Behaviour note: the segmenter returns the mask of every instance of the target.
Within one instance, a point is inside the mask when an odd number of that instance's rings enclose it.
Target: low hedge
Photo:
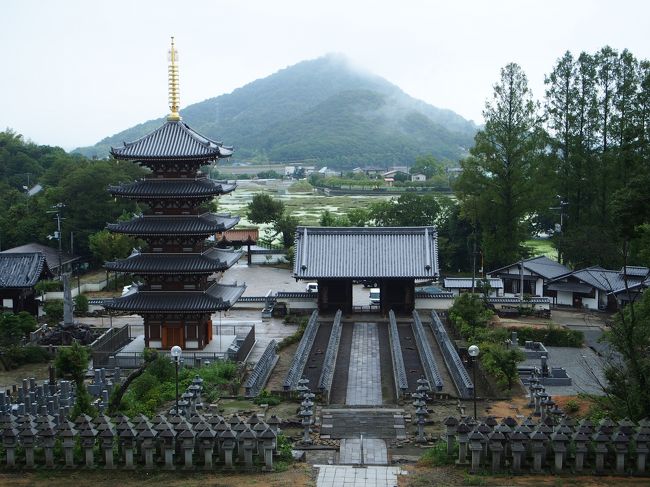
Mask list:
[[[509,331],[516,331],[521,344],[526,341],[540,342],[547,346],[568,347],[581,348],[584,340],[584,335],[582,331],[568,329],[554,325],[550,325],[542,328],[527,327],[517,328],[510,328]]]

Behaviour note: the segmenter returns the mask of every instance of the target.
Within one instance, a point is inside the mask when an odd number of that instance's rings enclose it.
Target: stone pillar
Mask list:
[[[595,471],[598,475],[604,473],[605,469],[605,457],[608,451],[607,448],[607,444],[610,440],[610,436],[601,431],[598,431],[591,437],[595,444],[594,447],[595,457]]]
[[[492,465],[491,463],[492,472],[497,472],[501,470],[501,456],[504,449],[503,445],[501,441],[495,440],[492,437],[490,440],[489,447],[492,457]]]
[[[454,439],[455,437],[458,424],[458,421],[455,417],[449,416],[443,422],[446,428],[445,434],[447,447],[447,455],[449,456],[453,454]]]
[[[273,452],[276,447],[276,435],[269,427],[258,435],[258,441],[263,442],[263,452],[265,465],[262,470],[264,471],[270,472],[274,470],[273,465]]]
[[[547,437],[539,431],[535,431],[531,436],[531,450],[533,457],[533,472],[538,473],[542,472],[542,467],[546,451],[545,441],[547,441]]]
[[[114,436],[113,432],[110,428],[106,428],[99,434],[100,438],[100,444],[104,454],[105,465],[105,469],[115,469],[113,454]]]
[[[154,438],[144,438],[141,443],[141,446],[145,462],[144,469],[149,470],[153,470],[155,467],[154,460],[154,456],[153,454],[155,449],[155,445]]]
[[[54,448],[56,440],[55,437],[55,431],[51,428],[47,428],[40,432],[41,442],[44,450],[45,460],[45,466],[51,468],[55,467],[54,460]]]
[[[640,474],[644,474],[646,470],[646,466],[647,456],[649,451],[648,446],[648,436],[639,433],[635,435],[636,445],[636,449],[637,459],[636,472]]]
[[[20,439],[25,452],[25,463],[27,468],[35,468],[34,459],[34,449],[36,445],[36,436],[37,432],[35,428],[28,426],[19,433]]]
[[[467,465],[467,447],[469,440],[468,434],[470,430],[469,426],[464,423],[460,423],[457,428],[458,439],[459,445],[459,457],[455,464],[462,465]]]
[[[184,470],[194,470],[193,457],[195,436],[193,431],[190,429],[185,429],[178,437],[181,442],[181,447],[184,453]]]
[[[16,462],[15,453],[18,442],[18,435],[19,433],[17,429],[12,427],[9,427],[4,430],[2,437],[3,446],[6,452],[6,463],[7,467],[13,468],[16,466]]]
[[[235,441],[230,439],[223,441],[222,448],[224,452],[225,470],[234,470],[233,461],[233,453],[235,446]]]
[[[567,450],[567,446],[569,439],[567,436],[560,432],[556,432],[551,434],[550,439],[551,437],[552,446],[554,454],[554,471],[560,474],[563,468],[563,463],[566,456]]]
[[[628,452],[629,439],[627,435],[621,431],[617,431],[612,437],[612,439],[616,456],[616,473],[621,474],[625,473],[625,456]]]
[[[471,452],[471,466],[470,473],[477,473],[480,469],[481,455],[483,451],[483,447],[480,440],[472,440],[469,444],[469,448]]]
[[[80,435],[81,439],[81,446],[84,451],[85,461],[86,467],[94,467],[94,455],[95,437],[97,436],[97,432],[93,427],[89,427],[81,431]]]

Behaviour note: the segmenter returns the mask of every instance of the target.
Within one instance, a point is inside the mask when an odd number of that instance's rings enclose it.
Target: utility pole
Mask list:
[[[59,279],[61,279],[63,270],[62,267],[62,247],[61,222],[64,218],[61,217],[61,211],[66,206],[62,203],[59,203],[51,207],[55,209],[47,212],[56,214],[55,218],[57,222],[57,230],[54,235],[47,236],[50,239],[54,239],[58,240],[58,249]]]
[[[477,252],[476,247],[476,234],[474,231],[473,240],[472,265],[472,286],[471,293],[474,294],[475,292],[476,269],[476,256]]]
[[[569,204],[566,200],[565,202],[560,195],[557,195],[558,199],[560,199],[559,207],[552,207],[548,209],[553,210],[559,211],[560,215],[560,221],[559,228],[556,223],[555,233],[560,234],[564,233],[564,227],[565,207]],[[558,262],[562,263],[560,243],[558,238],[557,249],[557,258]]]

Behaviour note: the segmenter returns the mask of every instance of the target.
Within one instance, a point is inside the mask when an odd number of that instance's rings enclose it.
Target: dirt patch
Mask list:
[[[567,412],[570,416],[577,417],[583,417],[587,414],[592,403],[588,398],[577,396],[553,396],[553,399],[563,411]],[[570,411],[571,408],[567,408],[567,404],[570,400],[572,404],[577,404],[579,409],[576,411]]]
[[[71,485],[82,486],[104,487],[153,485],[158,486],[193,487],[248,487],[257,486],[284,487],[288,485],[295,487],[306,487],[315,485],[314,477],[311,466],[304,464],[292,464],[286,471],[271,473],[246,473],[236,474],[216,472],[205,473],[201,472],[191,473],[178,471],[173,473],[159,472],[128,472],[121,470],[115,470],[110,472],[89,470],[79,471],[45,471],[32,473],[20,472],[9,474],[0,474],[0,485],[66,487]]]
[[[511,476],[504,474],[497,474],[471,475],[465,470],[454,466],[436,467],[432,468],[410,465],[403,468],[408,471],[408,475],[401,475],[398,480],[398,486],[403,487],[448,486],[522,486],[563,487],[576,486],[585,487],[630,486],[634,487],[648,485],[648,478],[576,476],[568,474],[564,475]]]
[[[277,363],[272,372],[266,387],[267,390],[272,391],[283,391],[283,384],[298,346],[299,342],[297,342],[285,348],[279,352],[279,358]]]
[[[528,401],[526,397],[522,396],[516,396],[506,401],[489,402],[485,407],[486,413],[498,419],[510,416],[510,417],[514,417],[519,414],[527,416],[533,411],[526,407]]]
[[[525,327],[540,328],[545,328],[551,325],[557,325],[551,320],[535,317],[520,316],[515,318],[504,318],[495,315],[491,322],[494,327],[501,328],[521,328]]]
[[[39,381],[49,378],[48,365],[47,363],[41,363],[39,364],[27,364],[16,369],[5,371],[0,371],[0,390],[10,389],[13,384],[20,385],[23,379],[35,378]]]

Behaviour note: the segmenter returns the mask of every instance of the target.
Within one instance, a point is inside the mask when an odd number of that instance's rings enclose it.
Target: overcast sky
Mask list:
[[[638,58],[650,59],[650,1],[499,0],[389,1],[329,0],[325,1],[239,0],[187,1],[148,0],[66,1],[2,0],[0,10],[0,130],[9,127],[37,143],[62,146],[67,149],[91,144],[133,125],[167,113],[167,53],[170,36],[175,35],[180,61],[181,107],[222,94],[303,60],[316,58],[330,52],[344,53],[355,63],[391,81],[411,95],[439,107],[450,109],[481,124],[485,100],[490,97],[501,67],[510,62],[518,62],[526,72],[535,97],[543,97],[543,79],[565,50],[594,52],[606,44],[620,50],[627,48]]]

